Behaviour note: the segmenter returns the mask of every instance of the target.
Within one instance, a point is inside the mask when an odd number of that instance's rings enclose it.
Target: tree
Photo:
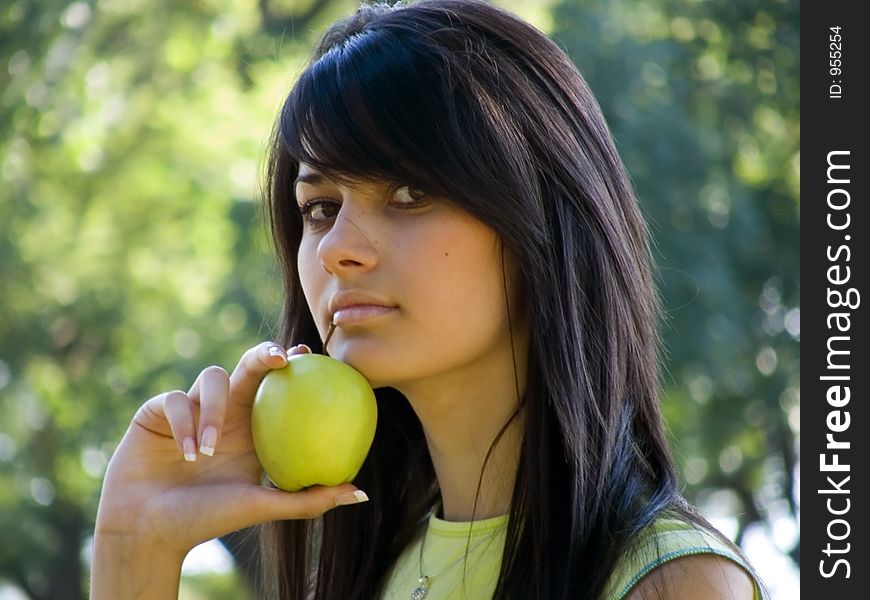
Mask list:
[[[276,280],[257,207],[257,168],[279,99],[311,45],[306,34],[281,40],[263,29],[265,14],[270,29],[292,26],[294,11],[274,3],[238,3],[226,11],[208,3],[151,2],[147,13],[127,3],[19,2],[4,5],[0,19],[1,157],[0,215],[5,233],[0,238],[0,407],[3,417],[0,427],[0,578],[8,578],[33,598],[84,598],[87,584],[81,558],[91,532],[104,466],[139,403],[161,390],[187,386],[205,363],[232,365],[243,350],[264,335],[279,303]],[[299,7],[306,28],[349,9],[339,1]]]
[[[677,0],[646,2],[629,0],[614,2],[564,2],[555,7],[556,37],[574,59],[596,94],[609,121],[652,227],[667,317],[663,326],[669,357],[665,382],[665,412],[690,498],[704,506],[711,497],[730,500],[727,512],[739,515],[738,543],[749,525],[787,515],[797,522],[796,472],[799,423],[799,6],[785,2],[700,3]],[[797,560],[798,543],[790,551]]]

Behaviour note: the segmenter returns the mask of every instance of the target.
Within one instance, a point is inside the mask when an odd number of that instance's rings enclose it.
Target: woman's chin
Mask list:
[[[390,386],[393,379],[393,369],[389,366],[395,362],[381,356],[377,353],[360,347],[355,344],[349,344],[336,344],[333,348],[331,343],[329,356],[349,365],[361,373],[369,382],[373,388]]]

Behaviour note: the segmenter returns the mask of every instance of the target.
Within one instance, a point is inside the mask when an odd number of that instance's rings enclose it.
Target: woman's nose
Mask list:
[[[374,237],[373,225],[364,220],[364,216],[359,211],[353,212],[349,202],[345,201],[328,232],[321,239],[317,248],[318,257],[324,269],[331,274],[349,273],[371,269],[377,264],[378,256],[376,250],[377,242]]]

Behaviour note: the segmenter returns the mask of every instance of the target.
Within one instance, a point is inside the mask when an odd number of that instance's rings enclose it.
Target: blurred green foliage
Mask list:
[[[0,484],[0,576],[35,598],[86,598],[88,545],[105,465],[139,403],[162,390],[187,387],[202,367],[212,363],[232,367],[244,348],[270,336],[280,301],[280,287],[259,207],[258,186],[267,137],[278,108],[323,27],[357,5],[346,0],[252,0],[177,2],[166,0],[12,1],[0,7]],[[694,0],[504,1],[500,3],[545,29],[572,55],[602,104],[652,227],[668,319],[663,325],[669,352],[664,389],[665,410],[689,497],[707,510],[740,514],[740,528],[797,515],[795,473],[799,427],[799,73],[798,6],[784,1],[711,3]],[[212,580],[185,580],[192,597],[239,597],[235,578]]]
[[[200,574],[183,576],[179,593],[179,600],[244,600],[245,594],[241,587],[243,583],[235,572],[218,574]]]
[[[689,496],[712,513],[738,515],[738,542],[749,524],[796,518],[798,508],[796,474],[799,421],[799,6],[788,2],[627,1],[566,2],[556,7],[553,35],[572,56],[595,92],[610,123],[651,225],[668,319],[663,325],[669,356],[664,407]],[[785,549],[796,559],[799,547]]]

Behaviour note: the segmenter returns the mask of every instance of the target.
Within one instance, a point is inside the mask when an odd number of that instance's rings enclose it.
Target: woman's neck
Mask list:
[[[480,475],[489,444],[469,444],[464,451],[455,445],[447,446],[446,451],[427,434],[427,441],[441,492],[441,518],[448,521],[468,521],[485,519],[509,513],[519,458],[521,422],[515,417],[491,453],[481,480]],[[480,490],[475,507],[475,498],[479,482]],[[490,437],[490,443],[497,433],[497,428]]]
[[[481,363],[469,364],[453,372],[439,374],[437,380],[416,381],[406,386],[397,386],[411,404],[423,426],[428,447],[440,488],[444,519],[450,521],[471,521],[505,514],[509,512],[522,442],[522,411],[513,418],[491,453],[481,481],[481,472],[488,449],[501,429],[511,418],[525,389],[525,352],[519,352],[515,380],[512,354],[488,355]],[[480,491],[476,506],[474,501],[479,482]]]

